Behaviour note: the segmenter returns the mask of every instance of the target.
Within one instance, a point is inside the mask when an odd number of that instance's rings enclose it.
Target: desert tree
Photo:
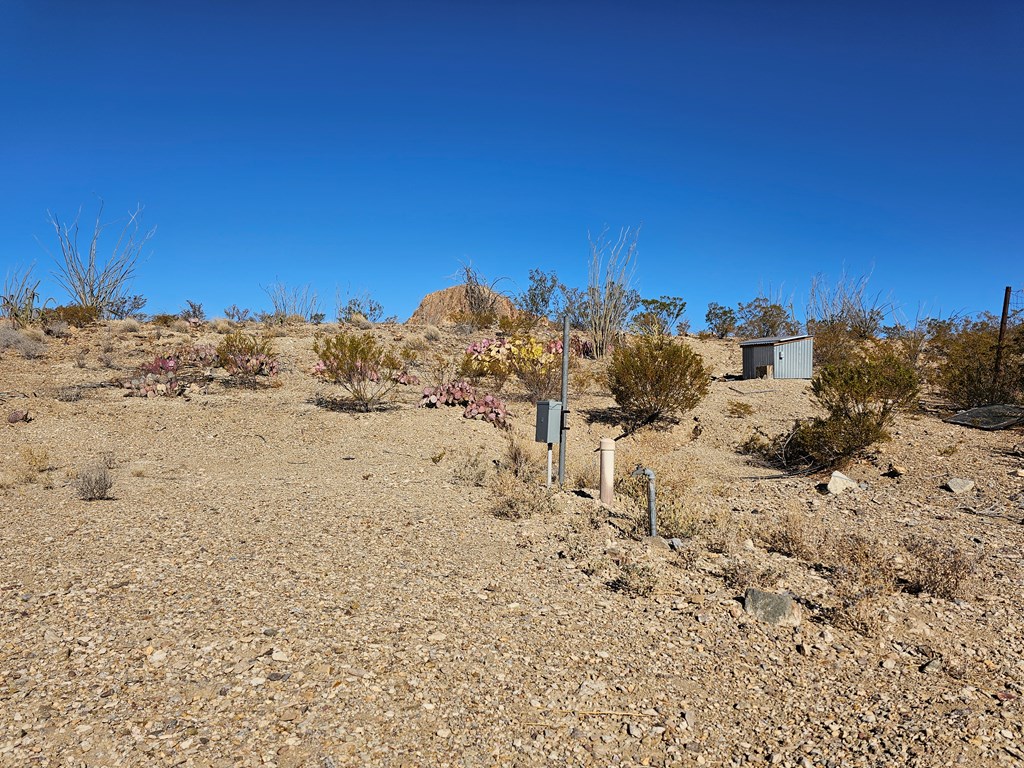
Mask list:
[[[784,304],[781,297],[769,297],[762,293],[748,303],[739,303],[737,313],[738,324],[736,329],[739,336],[751,338],[759,338],[799,334],[802,326],[795,320],[792,304]]]
[[[737,326],[737,316],[736,311],[729,307],[714,302],[710,302],[705,317],[705,321],[709,332],[721,339],[723,339],[735,331]]]
[[[684,329],[688,324],[683,319],[687,302],[678,297],[664,295],[656,299],[641,299],[639,303],[640,309],[633,318],[632,327],[639,333],[649,335],[671,335],[674,328]]]
[[[529,284],[526,290],[516,296],[514,302],[518,310],[538,319],[560,315],[563,301],[561,297],[560,286],[556,273],[552,271],[546,272],[538,268],[529,270]]]
[[[81,251],[79,243],[81,208],[72,222],[63,221],[55,214],[48,211],[48,218],[57,236],[61,254],[55,259],[57,267],[54,277],[78,306],[95,308],[100,314],[107,315],[126,295],[126,289],[147,244],[155,234],[157,228],[143,229],[141,220],[143,209],[141,205],[127,215],[109,256],[103,260],[99,252],[101,235],[109,225],[102,222],[103,204],[101,200],[86,252]]]

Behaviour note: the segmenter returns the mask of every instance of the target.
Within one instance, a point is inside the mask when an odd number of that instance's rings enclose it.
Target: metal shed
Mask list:
[[[808,379],[812,377],[813,359],[813,337],[809,335],[796,335],[796,336],[760,338],[741,342],[743,369],[743,379],[763,378],[794,379]]]

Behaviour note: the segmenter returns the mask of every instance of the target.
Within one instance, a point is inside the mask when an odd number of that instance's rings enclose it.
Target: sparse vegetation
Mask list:
[[[314,350],[319,360],[314,370],[316,376],[340,387],[348,394],[348,400],[361,410],[368,411],[378,407],[388,399],[393,391],[399,384],[399,377],[405,368],[398,356],[383,346],[371,335],[342,332],[334,336],[318,335],[314,341]]]
[[[225,336],[216,349],[217,361],[230,375],[246,382],[254,389],[257,385],[257,377],[272,377],[278,373],[278,362],[271,339],[239,331]]]
[[[113,486],[113,481],[106,462],[98,461],[80,470],[74,486],[80,499],[87,501],[104,500],[110,498],[110,492]]]
[[[39,298],[38,289],[40,281],[33,279],[33,264],[24,270],[16,269],[6,275],[2,293],[0,293],[0,317],[6,318],[14,329],[22,328],[35,322],[39,315],[39,308],[37,304]]]
[[[904,539],[904,546],[911,556],[907,589],[913,593],[927,593],[943,599],[952,600],[965,597],[977,567],[979,558],[973,557],[954,545],[934,539],[914,536]]]
[[[316,290],[310,285],[290,288],[282,282],[278,281],[263,288],[271,302],[273,310],[268,320],[279,324],[283,324],[293,317],[300,322],[320,322],[324,318],[320,308],[320,301]]]

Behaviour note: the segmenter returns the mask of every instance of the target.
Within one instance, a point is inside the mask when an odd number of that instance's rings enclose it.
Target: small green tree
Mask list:
[[[671,335],[672,331],[680,322],[685,312],[686,302],[678,297],[662,296],[657,299],[640,299],[640,311],[633,317],[633,326],[640,334]]]
[[[559,314],[561,310],[559,292],[560,285],[555,271],[545,272],[537,268],[529,270],[529,284],[527,290],[517,296],[514,301],[516,308],[535,318],[548,318]]]
[[[608,385],[616,402],[622,410],[624,422],[630,430],[659,422],[674,422],[683,413],[693,408],[708,394],[711,374],[698,353],[665,335],[643,335],[628,344],[617,346],[612,353],[608,371]]]
[[[714,302],[710,302],[705,317],[708,331],[721,339],[735,332],[737,325],[737,318],[736,311],[729,307],[724,306]]]
[[[739,304],[737,315],[739,322],[737,329],[738,335],[750,338],[758,338],[794,335],[800,333],[802,326],[794,319],[792,306],[786,307],[778,301],[774,301],[765,296],[759,296],[750,302]]]

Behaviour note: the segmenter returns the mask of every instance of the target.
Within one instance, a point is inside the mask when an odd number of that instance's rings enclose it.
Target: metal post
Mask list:
[[[548,442],[547,447],[547,488],[550,489],[552,482],[552,444]]]
[[[638,466],[631,474],[632,477],[646,476],[648,480],[648,503],[650,534],[652,538],[657,536],[656,508],[655,503],[655,473],[651,469]]]
[[[614,498],[614,484],[615,440],[608,438],[601,438],[599,445],[600,466],[599,483],[599,498],[602,504],[612,505]]]
[[[565,477],[566,444],[568,427],[567,423],[568,405],[568,380],[570,345],[570,324],[568,314],[563,320],[562,380],[561,385],[561,405],[562,403],[559,449],[558,480],[560,488],[564,488]]]
[[[992,397],[993,401],[997,397],[999,381],[1001,377],[1002,369],[1002,359],[1004,340],[1008,318],[1009,307],[1012,291],[1012,286],[1006,286],[1005,291],[996,353],[992,392]]]

